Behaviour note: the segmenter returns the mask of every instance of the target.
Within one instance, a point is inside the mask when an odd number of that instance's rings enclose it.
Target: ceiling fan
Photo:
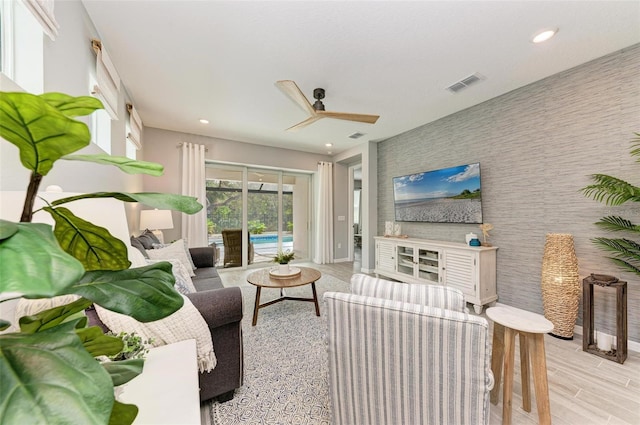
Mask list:
[[[306,98],[294,81],[290,80],[282,80],[276,82],[276,86],[306,112],[311,116],[303,121],[287,129],[287,131],[294,131],[307,126],[320,119],[325,118],[330,118],[374,124],[380,116],[372,115],[326,111],[322,100],[325,96],[325,90],[321,88],[314,89],[313,95],[316,101],[313,105]]]

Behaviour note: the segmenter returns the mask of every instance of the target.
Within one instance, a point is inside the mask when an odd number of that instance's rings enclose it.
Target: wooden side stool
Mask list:
[[[502,423],[507,425],[511,423],[514,363],[515,345],[515,336],[519,333],[522,383],[523,410],[531,412],[531,399],[529,383],[529,362],[532,366],[535,395],[540,425],[551,424],[546,362],[546,355],[544,345],[544,334],[553,331],[554,325],[542,315],[511,307],[492,307],[486,310],[486,315],[494,322],[492,356],[491,366],[495,381],[495,385],[491,391],[491,403],[497,404],[499,397],[499,390],[503,365],[504,363],[503,406],[503,418]]]

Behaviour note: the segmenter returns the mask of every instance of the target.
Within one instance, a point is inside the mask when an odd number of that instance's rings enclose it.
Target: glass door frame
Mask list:
[[[249,213],[248,209],[249,181],[249,172],[262,172],[278,175],[278,191],[277,250],[282,251],[283,231],[283,225],[282,221],[284,216],[283,205],[283,194],[284,176],[303,176],[308,178],[307,217],[306,218],[307,244],[306,248],[307,258],[302,258],[301,260],[311,261],[314,236],[311,230],[313,226],[312,206],[314,181],[312,172],[305,172],[293,170],[237,164],[232,164],[214,161],[205,161],[205,167],[223,169],[242,172],[242,230],[243,246],[248,246],[249,242],[248,221]],[[242,269],[253,267],[260,267],[264,265],[261,262],[248,265],[248,250],[244,249],[242,253]]]

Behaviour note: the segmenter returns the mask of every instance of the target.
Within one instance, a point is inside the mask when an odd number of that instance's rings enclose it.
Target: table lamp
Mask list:
[[[148,229],[157,237],[160,243],[164,243],[164,239],[162,231],[160,229],[174,229],[171,210],[162,210],[155,209],[151,210],[142,210],[140,217],[140,230]]]

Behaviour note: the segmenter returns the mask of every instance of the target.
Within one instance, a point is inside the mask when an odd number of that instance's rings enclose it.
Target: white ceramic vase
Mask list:
[[[279,264],[278,267],[278,273],[282,275],[289,274],[290,272],[290,266],[287,262],[287,264]]]

